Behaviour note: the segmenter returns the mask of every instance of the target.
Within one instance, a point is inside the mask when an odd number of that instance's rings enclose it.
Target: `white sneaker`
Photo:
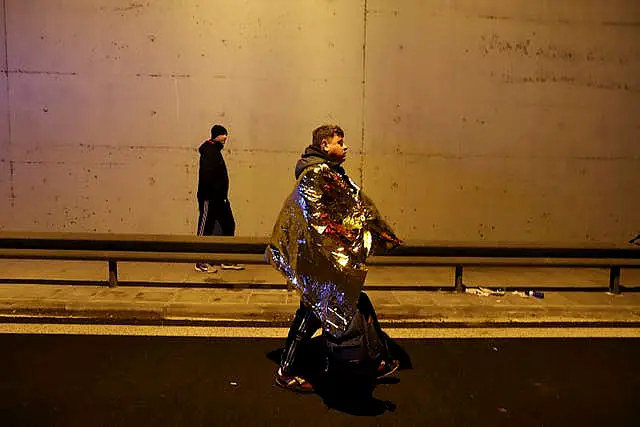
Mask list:
[[[244,266],[243,266],[239,264],[221,264],[221,268],[224,270],[244,270]]]

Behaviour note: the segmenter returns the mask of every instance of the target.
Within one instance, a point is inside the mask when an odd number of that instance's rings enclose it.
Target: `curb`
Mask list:
[[[24,310],[0,310],[0,324],[70,324],[115,325],[182,326],[249,327],[288,328],[295,312],[257,313],[227,313],[217,316],[207,315],[169,314],[161,310],[84,310],[42,309],[35,308]],[[559,328],[563,327],[602,328],[640,328],[640,316],[635,313],[631,315],[620,315],[619,311],[603,310],[602,316],[594,316],[592,312],[574,316],[540,316],[544,313],[521,312],[518,316],[507,316],[504,312],[496,316],[468,316],[437,314],[427,317],[389,316],[379,313],[379,322],[383,328],[429,329],[466,328]]]

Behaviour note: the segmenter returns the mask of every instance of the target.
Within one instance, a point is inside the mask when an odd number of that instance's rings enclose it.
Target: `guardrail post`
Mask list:
[[[108,263],[108,268],[109,272],[108,283],[110,287],[115,287],[118,285],[117,268],[117,261],[115,260],[109,260]]]
[[[463,272],[463,266],[461,265],[456,265],[455,268],[455,288],[456,292],[464,292],[464,287],[462,278]]]
[[[611,266],[610,270],[609,289],[611,293],[616,294],[620,294],[620,267],[615,266]]]

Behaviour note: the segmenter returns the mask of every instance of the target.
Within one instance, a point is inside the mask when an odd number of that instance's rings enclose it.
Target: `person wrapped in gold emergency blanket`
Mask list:
[[[287,378],[301,378],[288,376],[299,342],[309,338],[320,327],[334,337],[339,337],[346,329],[356,310],[357,302],[364,283],[367,271],[365,263],[367,257],[376,245],[397,245],[401,242],[383,219],[373,203],[349,177],[341,165],[346,159],[347,147],[344,141],[344,132],[339,126],[326,125],[313,130],[313,141],[296,164],[295,173],[297,181],[294,189],[285,202],[274,226],[272,236],[265,255],[267,259],[301,294],[301,304],[291,327],[283,355],[280,372]]]

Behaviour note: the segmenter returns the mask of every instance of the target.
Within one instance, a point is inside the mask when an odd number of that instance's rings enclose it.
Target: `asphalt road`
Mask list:
[[[340,384],[322,387],[321,395],[299,395],[276,387],[272,382],[276,354],[282,340],[269,338],[228,338],[1,334],[0,339],[0,426],[318,426],[396,425],[401,426],[640,426],[640,371],[636,368],[640,357],[640,339],[427,339],[397,340],[411,360],[404,359],[405,368],[392,380],[377,385],[373,391],[353,384]]]

